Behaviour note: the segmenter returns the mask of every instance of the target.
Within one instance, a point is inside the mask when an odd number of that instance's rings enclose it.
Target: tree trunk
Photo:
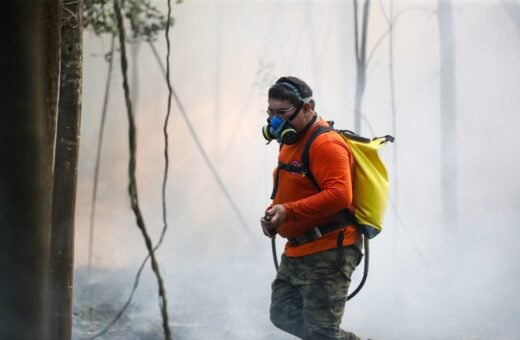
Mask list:
[[[354,0],[354,14],[355,36],[356,71],[356,90],[355,95],[354,118],[354,132],[361,134],[362,103],[363,99],[366,82],[366,56],[367,32],[370,0],[365,0],[363,8],[361,35],[359,38],[359,25],[357,5],[357,0]]]
[[[40,2],[12,0],[2,2],[2,10],[0,14],[0,40],[7,49],[0,54],[0,72],[2,80],[0,86],[3,113],[0,119],[0,217],[2,233],[0,239],[0,339],[48,339],[45,299],[48,265],[48,225],[44,219],[44,211],[46,207],[44,189],[44,156],[45,151],[42,68],[43,63],[41,38],[42,10]]]
[[[457,149],[456,144],[456,88],[455,65],[455,49],[452,22],[452,17],[451,0],[439,0],[438,7],[439,36],[440,46],[440,65],[441,69],[440,78],[440,103],[441,125],[441,152],[442,156],[441,160],[442,220],[444,227],[456,231],[457,221],[457,177],[456,154]]]
[[[82,29],[83,1],[64,3],[62,9],[60,94],[59,98],[54,175],[52,218],[51,249],[51,282],[52,286],[51,337],[58,340],[71,338],[72,317],[71,316],[72,302],[75,207],[81,104],[82,66]]]
[[[45,129],[44,171],[45,197],[46,208],[44,210],[45,214],[44,218],[50,232],[52,224],[52,206],[53,174],[57,110],[60,60],[61,1],[51,1],[43,3],[43,40],[45,45],[43,57],[44,61],[43,69],[44,105]],[[46,306],[50,306],[52,294],[46,293],[47,300]],[[49,292],[50,287],[46,286]],[[48,235],[50,243],[50,234]]]
[[[43,10],[43,27],[45,47],[44,52],[44,93],[45,107],[45,131],[46,143],[45,158],[46,192],[52,193],[52,186],[56,124],[58,94],[60,59],[60,39],[61,1],[53,1],[45,2]],[[48,210],[50,212],[50,204]]]

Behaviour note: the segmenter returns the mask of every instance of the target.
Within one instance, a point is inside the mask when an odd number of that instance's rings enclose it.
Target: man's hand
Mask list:
[[[283,205],[278,204],[271,207],[267,210],[264,217],[262,217],[260,221],[264,234],[265,235],[271,238],[275,236],[277,232],[278,227],[285,221],[286,215],[285,209]]]

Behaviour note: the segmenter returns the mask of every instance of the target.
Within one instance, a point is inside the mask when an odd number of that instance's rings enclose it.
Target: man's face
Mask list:
[[[287,119],[293,115],[297,107],[287,100],[280,100],[268,98],[268,106],[267,113],[270,118],[277,116],[283,119]],[[300,112],[290,123],[294,128],[298,132],[302,131],[310,118],[310,116],[305,114],[305,112]],[[300,110],[304,110],[309,104],[305,104]]]

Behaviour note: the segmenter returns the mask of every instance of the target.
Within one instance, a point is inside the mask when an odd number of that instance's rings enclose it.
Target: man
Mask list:
[[[267,140],[276,139],[280,143],[279,162],[274,174],[273,202],[266,210],[260,222],[265,236],[272,237],[276,234],[288,239],[278,272],[272,286],[270,317],[275,326],[302,339],[360,339],[355,335],[340,328],[348,291],[351,275],[361,259],[360,245],[362,237],[352,222],[353,201],[352,192],[352,178],[354,159],[351,150],[339,135],[333,132],[320,133],[312,143],[309,150],[309,174],[302,170],[302,152],[308,140],[319,126],[327,127],[328,123],[313,110],[315,105],[310,87],[303,81],[295,77],[281,77],[268,91],[268,125],[262,129]]]

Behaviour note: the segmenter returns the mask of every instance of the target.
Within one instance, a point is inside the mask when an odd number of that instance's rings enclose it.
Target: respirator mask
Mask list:
[[[267,125],[262,127],[262,133],[264,137],[269,143],[275,139],[281,144],[291,145],[295,144],[298,138],[298,133],[290,122],[298,115],[304,104],[310,101],[312,97],[303,98],[296,86],[287,82],[281,82],[274,85],[280,85],[288,89],[295,94],[299,101],[295,111],[291,116],[286,119],[281,118],[275,114],[267,119]]]
[[[269,142],[275,139],[281,144],[291,145],[296,143],[298,135],[297,131],[294,128],[288,121],[277,116],[272,117],[267,120],[268,124],[262,128],[262,133],[265,139]]]

